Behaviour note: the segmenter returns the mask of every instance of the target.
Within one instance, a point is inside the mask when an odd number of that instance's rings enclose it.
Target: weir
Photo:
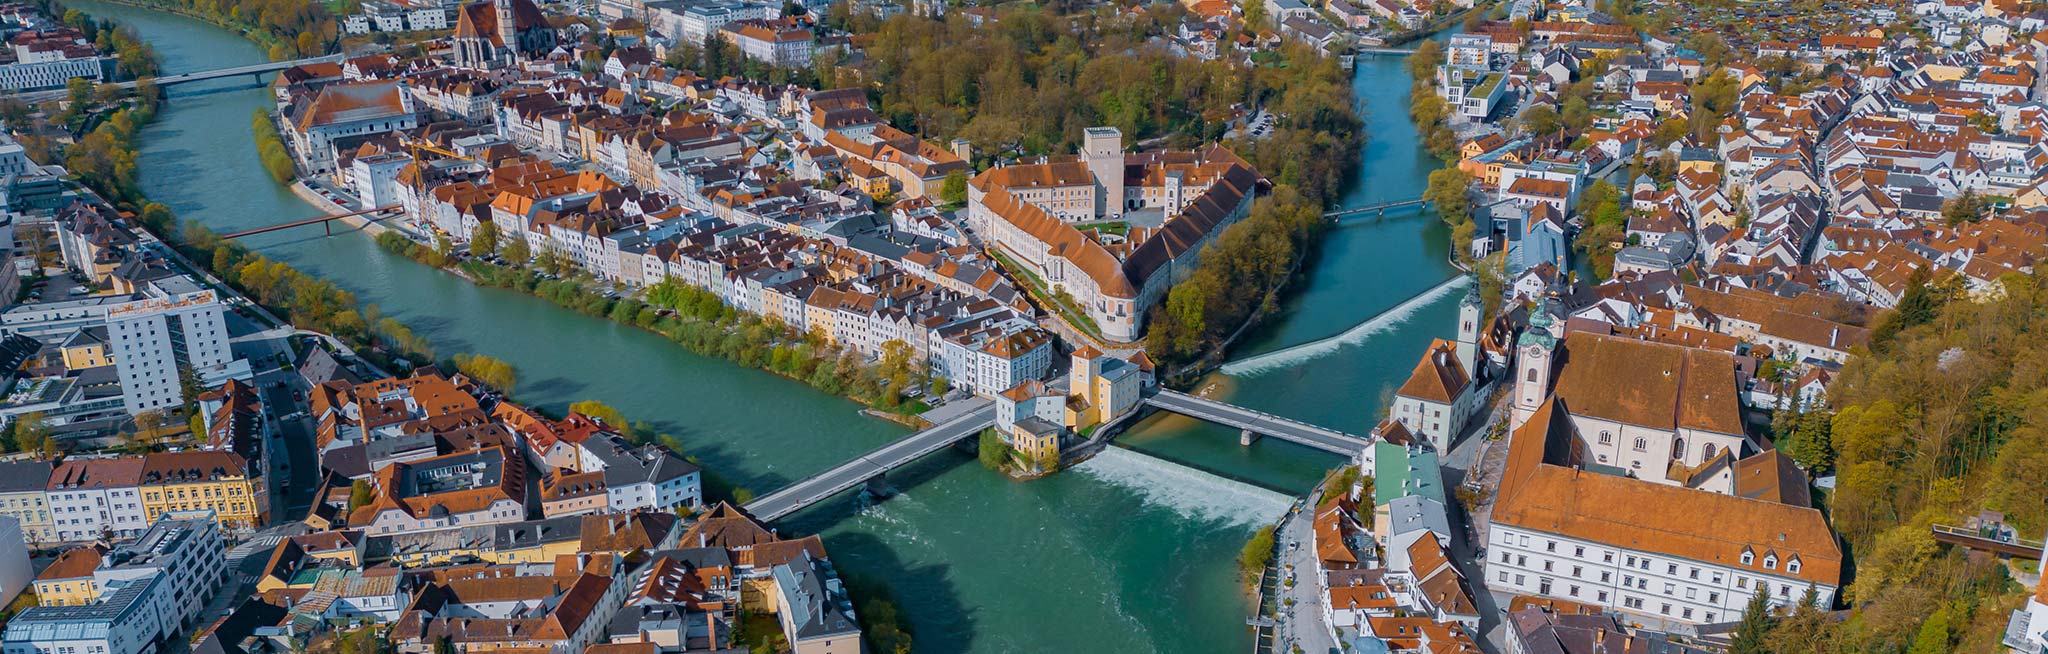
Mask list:
[[[1332,336],[1231,362],[1221,366],[1220,371],[1231,376],[1251,375],[1291,366],[1304,361],[1326,356],[1348,345],[1355,345],[1406,321],[1421,307],[1446,297],[1470,282],[1470,277],[1459,274],[1385,311]]]

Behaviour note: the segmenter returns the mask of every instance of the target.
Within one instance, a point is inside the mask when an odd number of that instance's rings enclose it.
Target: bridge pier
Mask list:
[[[1241,446],[1250,446],[1259,439],[1261,435],[1249,429],[1242,429],[1240,436],[1240,442]]]

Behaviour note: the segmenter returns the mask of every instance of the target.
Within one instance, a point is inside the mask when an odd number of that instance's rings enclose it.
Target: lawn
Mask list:
[[[1025,281],[1026,290],[1042,303],[1057,310],[1068,323],[1075,326],[1091,337],[1098,340],[1102,339],[1098,326],[1085,312],[1073,304],[1071,296],[1061,293],[1054,293],[1044,282],[1028,269],[1015,262],[997,250],[991,248],[987,251],[994,256],[1000,264],[1012,272],[1014,276]]]

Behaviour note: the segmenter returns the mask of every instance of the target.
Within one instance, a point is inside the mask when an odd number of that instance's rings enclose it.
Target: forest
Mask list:
[[[1833,414],[1779,415],[1778,446],[1817,472],[1837,475],[1826,506],[1855,566],[1844,593],[1850,617],[1838,622],[1800,614],[1782,618],[1751,648],[1735,654],[1940,653],[1992,654],[2004,651],[1999,641],[2011,610],[2024,605],[2025,591],[1997,559],[1973,560],[1965,551],[1935,543],[1930,524],[1958,525],[1981,510],[1998,511],[2027,538],[2040,538],[2048,523],[2048,391],[2048,273],[2009,273],[1990,297],[1972,298],[1956,276],[1920,271],[1897,308],[1878,324],[1870,349],[1849,361],[1829,393]],[[2037,562],[2014,561],[2025,572],[2037,571]]]
[[[1252,55],[1258,65],[1245,70],[1223,58],[1210,62],[1178,55],[1152,40],[1168,33],[1185,11],[1172,4],[1152,4],[1140,12],[1121,13],[1104,10],[1065,14],[1038,7],[1002,8],[994,22],[978,26],[959,14],[941,21],[904,15],[877,23],[870,19],[828,15],[827,24],[840,20],[867,42],[866,59],[852,72],[827,60],[818,76],[831,86],[884,81],[870,87],[875,110],[899,128],[939,141],[966,137],[980,154],[1002,160],[1024,156],[1074,153],[1087,126],[1107,125],[1119,128],[1130,143],[1190,148],[1222,140],[1233,118],[1247,118],[1260,108],[1278,114],[1277,131],[1263,138],[1225,143],[1277,183],[1290,185],[1319,203],[1334,197],[1357,164],[1355,153],[1363,141],[1362,125],[1352,108],[1349,74],[1336,63],[1299,44]]]

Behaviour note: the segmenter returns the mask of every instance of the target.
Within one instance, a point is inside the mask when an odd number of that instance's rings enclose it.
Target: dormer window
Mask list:
[[[1788,573],[1796,574],[1800,572],[1801,564],[1797,558],[1793,558],[1787,561],[1786,569]]]
[[[1746,566],[1754,564],[1755,554],[1749,551],[1744,551],[1741,555],[1741,563]]]
[[[1776,569],[1777,563],[1777,559],[1775,555],[1768,555],[1764,560],[1764,566],[1767,569]]]

